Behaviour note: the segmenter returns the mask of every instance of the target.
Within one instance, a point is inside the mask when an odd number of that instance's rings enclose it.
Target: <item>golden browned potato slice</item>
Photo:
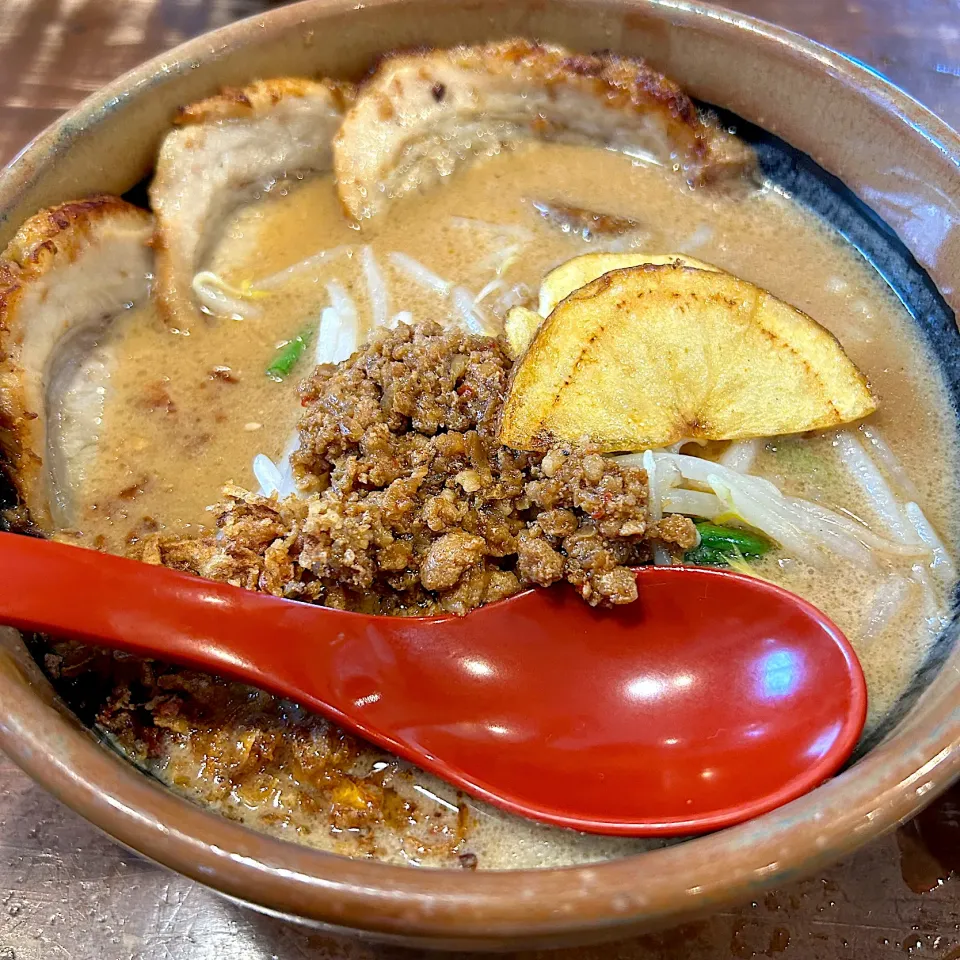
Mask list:
[[[575,290],[611,270],[645,264],[678,264],[709,271],[718,271],[714,266],[681,254],[654,255],[633,253],[628,254],[594,253],[579,256],[567,261],[549,273],[541,283],[539,298],[539,313],[524,307],[515,307],[508,312],[504,331],[508,355],[515,360],[523,354],[533,339],[544,318],[550,314],[559,302]]]
[[[574,291],[612,270],[648,264],[655,265],[675,264],[708,271],[718,271],[717,267],[681,254],[654,255],[641,253],[592,253],[582,255],[565,262],[546,275],[541,284],[538,309],[541,317],[547,317],[561,301]]]
[[[502,414],[500,441],[517,449],[537,449],[548,436],[573,441],[587,437],[606,452],[654,448],[692,439],[717,440],[772,436],[829,427],[861,418],[877,408],[865,377],[846,356],[837,340],[814,320],[756,286],[728,274],[672,265],[644,265],[609,272],[568,296],[551,314],[516,367]]]
[[[510,359],[515,360],[522,355],[532,341],[543,319],[539,313],[522,306],[515,306],[508,311],[504,324],[504,337],[506,341],[508,355]]]

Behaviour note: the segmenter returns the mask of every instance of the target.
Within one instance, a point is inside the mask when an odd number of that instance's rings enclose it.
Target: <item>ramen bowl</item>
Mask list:
[[[884,243],[881,268],[913,311],[940,363],[953,396],[960,387],[960,340],[952,317],[960,301],[960,136],[879,76],[844,57],[786,31],[711,7],[671,0],[380,0],[358,5],[346,0],[320,0],[295,5],[218,30],[151,61],[99,92],[39,136],[0,177],[0,241],[6,244],[23,220],[45,206],[95,192],[125,193],[145,178],[177,106],[254,78],[288,74],[358,77],[386,50],[415,46],[445,46],[513,36],[556,42],[583,53],[603,49],[643,57],[700,99],[776,136],[846,187],[859,216]],[[106,748],[57,697],[17,633],[3,629],[0,651],[0,746],[41,785],[125,846],[249,906],[315,926],[410,945],[470,949],[568,945],[618,938],[718,910],[814,872],[909,818],[949,785],[960,769],[960,663],[955,617],[936,641],[915,680],[885,725],[844,772],[804,797],[740,826],[643,853],[579,867],[489,872],[422,870],[336,856],[263,835],[181,798]]]

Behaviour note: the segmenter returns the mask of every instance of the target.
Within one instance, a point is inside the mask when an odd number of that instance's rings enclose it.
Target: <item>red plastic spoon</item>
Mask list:
[[[804,600],[763,581],[713,569],[651,567],[638,570],[639,601],[610,611],[589,608],[568,587],[532,590],[458,618],[390,618],[347,613],[275,598],[85,549],[0,533],[0,567],[3,571],[0,622],[118,648],[237,678],[298,701],[472,794],[517,814],[584,831],[629,835],[684,834],[718,828],[761,814],[813,788],[843,765],[859,736],[866,714],[866,687],[856,655],[835,625]]]

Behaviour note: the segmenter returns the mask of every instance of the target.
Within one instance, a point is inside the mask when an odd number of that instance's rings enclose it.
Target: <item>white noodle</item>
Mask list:
[[[734,441],[719,459],[720,463],[733,470],[745,474],[749,473],[759,451],[761,441],[757,439]]]
[[[322,310],[317,340],[315,359],[316,364],[337,364],[347,359],[356,351],[358,344],[358,330],[356,314],[343,316],[332,306]]]
[[[498,277],[496,277],[486,284],[477,295],[474,302],[478,304],[485,299],[492,293],[497,290],[507,288],[506,283]]]
[[[530,289],[525,283],[518,283],[507,289],[496,301],[492,309],[494,313],[500,316],[504,316],[513,307],[526,302],[530,299],[531,295]]]
[[[666,491],[675,487],[681,486],[683,481],[683,477],[679,469],[671,462],[662,460],[657,465],[657,476],[661,499]],[[660,451],[650,451],[653,453]]]
[[[522,243],[514,243],[503,249],[497,249],[478,262],[477,266],[481,269],[486,270],[493,269],[496,275],[500,276],[516,259],[526,244]]]
[[[261,312],[257,306],[249,301],[249,295],[228,283],[217,274],[211,271],[200,271],[192,279],[192,290],[202,308],[207,312],[215,316],[239,320],[258,318]]]
[[[878,536],[864,526],[849,518],[808,501],[786,497],[767,479],[738,473],[721,464],[689,455],[653,452],[659,471],[664,463],[673,463],[687,483],[699,486],[702,492],[713,491],[726,508],[722,512],[730,512],[769,536],[798,557],[818,566],[822,550],[866,566],[874,566],[871,550],[908,559],[929,556],[930,550],[915,538],[906,543],[896,543]],[[630,454],[616,458],[627,465],[642,467],[644,454]],[[670,497],[681,495],[682,491],[672,491]],[[705,500],[703,506],[716,506]]]
[[[790,552],[813,566],[822,566],[817,548],[823,546],[812,542],[798,524],[796,516],[782,502],[782,495],[778,498],[769,494],[764,488],[742,483],[745,478],[728,470],[728,475],[723,477],[716,473],[707,474],[707,482],[719,499],[727,505],[729,511],[739,517],[748,524],[766,533]]]
[[[319,365],[333,363],[337,345],[337,335],[340,325],[340,316],[333,307],[327,307],[322,310],[315,349],[315,363]]]
[[[451,300],[463,324],[470,333],[486,335],[488,331],[481,313],[475,304],[475,299],[467,288],[459,286],[452,289]]]
[[[684,479],[695,481],[707,485],[707,477],[711,472],[718,471],[722,474],[733,471],[728,471],[714,462],[694,456],[654,450],[653,454],[658,465],[662,462],[670,463],[677,468]],[[643,467],[643,454],[634,453],[618,456],[614,458],[628,466]]]
[[[886,578],[877,589],[869,607],[860,632],[861,643],[869,643],[882,635],[889,625],[900,612],[914,587],[912,581],[904,577],[893,575]]]
[[[860,562],[871,563],[870,554],[850,531],[825,521],[824,517],[810,510],[805,502],[788,500],[770,481],[763,478],[743,475],[711,461],[680,454],[657,453],[657,461],[665,460],[676,465],[685,479],[713,489],[720,499],[727,502],[730,509],[745,521],[809,562],[817,562],[817,549],[823,549]],[[622,459],[637,460],[636,455]]]
[[[858,438],[849,431],[839,431],[835,442],[846,465],[869,498],[875,510],[902,543],[924,548],[916,551],[916,555],[930,556],[930,566],[936,576],[949,583],[955,579],[956,569],[942,542],[916,502],[901,504]],[[915,489],[897,459],[876,428],[863,427],[862,432],[893,479],[903,489]]]
[[[651,521],[656,522],[662,519],[662,513],[657,473],[657,465],[652,452],[648,450],[642,454],[643,467],[647,474],[648,496],[648,510]]]
[[[905,520],[898,501],[884,478],[866,452],[856,435],[846,430],[836,432],[834,442],[843,463],[868,499],[874,511],[890,532],[896,539],[904,543],[916,542],[916,536]]]
[[[864,424],[860,427],[860,431],[868,442],[869,448],[872,453],[886,472],[891,481],[899,488],[899,492],[907,499],[915,501],[919,500],[919,494],[916,488],[905,469],[876,426]]]
[[[326,286],[332,305],[322,309],[315,349],[315,364],[337,363],[349,357],[357,348],[357,317],[355,303],[337,281],[330,281]],[[268,497],[275,492],[281,498],[301,494],[294,480],[291,458],[299,447],[299,430],[294,430],[276,464],[263,454],[258,454],[253,460],[253,471],[260,485],[260,493]]]
[[[929,550],[921,543],[896,543],[875,534],[861,522],[815,503],[797,498],[786,498],[805,513],[821,522],[819,527],[828,538],[842,537],[843,542],[849,542],[849,538],[842,536],[846,533],[866,549],[873,550],[894,557],[913,559],[929,556]],[[849,559],[858,559],[855,555]]]
[[[910,578],[921,585],[923,592],[924,618],[930,638],[935,637],[947,625],[947,619],[941,615],[937,602],[935,593],[930,583],[928,570],[926,566],[916,563],[912,568]]]
[[[392,252],[387,256],[393,266],[408,276],[424,288],[445,297],[452,288],[453,284],[439,276],[419,261],[401,252]]]
[[[672,565],[672,560],[669,551],[660,541],[653,540],[653,562],[655,566],[668,566]]]
[[[712,520],[729,510],[714,494],[684,489],[671,489],[661,494],[661,501],[662,509],[667,513],[675,513]]]
[[[355,323],[358,315],[355,302],[342,285],[336,280],[331,280],[326,285],[326,290],[330,301],[330,305],[345,322]]]
[[[337,335],[335,358],[333,362],[340,363],[350,358],[357,351],[359,344],[358,327],[356,315],[345,317],[340,316],[340,324]]]
[[[705,485],[709,485],[708,478],[711,473],[718,473],[722,478],[738,479],[738,474],[712,461],[702,458],[684,454],[677,454],[666,452],[653,452],[658,464],[662,460],[672,464],[677,468],[684,479],[698,482]],[[779,493],[774,485],[768,481],[757,478],[750,478],[753,483],[760,485],[766,485],[772,491]],[[635,455],[628,455],[622,459],[628,460],[633,459]]]
[[[283,484],[283,479],[281,471],[273,461],[262,453],[255,456],[252,465],[254,475],[260,486],[260,491],[263,496],[270,496],[279,492]]]
[[[291,458],[299,446],[299,432],[295,430],[291,438],[276,464],[262,453],[255,456],[253,462],[253,472],[259,484],[259,491],[262,496],[269,496],[276,494],[280,499],[292,495],[301,495],[294,481]]]
[[[906,504],[904,511],[919,538],[929,549],[933,557],[930,567],[935,576],[943,582],[949,584],[953,583],[956,579],[957,573],[955,564],[943,542],[930,522],[916,502],[912,501]]]
[[[376,259],[372,248],[368,245],[361,250],[361,263],[367,286],[372,318],[372,324],[374,328],[382,327],[387,323],[389,312],[388,292],[380,266]]]
[[[279,464],[281,478],[278,493],[282,497],[292,495],[302,496],[295,482],[293,474],[292,457],[299,447],[300,440],[299,431],[295,429],[292,434],[281,456]]]
[[[496,268],[496,275],[500,277],[503,273],[518,257],[523,248],[524,244],[515,244],[506,248],[503,252],[502,258]]]
[[[643,465],[647,474],[648,496],[648,510],[651,523],[659,522],[662,518],[662,511],[657,473],[657,465],[651,451],[646,451],[642,456]],[[667,566],[671,564],[670,554],[662,543],[654,540],[653,549],[653,560],[655,566]]]
[[[342,245],[335,248],[321,251],[278,272],[256,281],[254,285],[257,290],[268,290],[283,286],[288,281],[294,277],[314,269],[319,266],[346,254],[352,256],[353,248],[347,245]]]
[[[871,569],[876,566],[874,557],[866,541],[870,541],[874,549],[897,553],[903,548],[899,545],[875,536],[864,526],[817,504],[797,498],[786,498],[787,502],[796,510],[795,515],[798,525],[820,541],[825,548],[845,560]]]

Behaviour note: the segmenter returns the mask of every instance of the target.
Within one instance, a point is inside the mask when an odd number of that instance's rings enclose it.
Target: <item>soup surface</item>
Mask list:
[[[186,534],[212,527],[210,507],[226,482],[257,490],[253,461],[260,453],[279,464],[288,453],[300,410],[296,383],[317,360],[342,359],[379,324],[431,320],[499,334],[508,305],[535,302],[540,279],[552,267],[583,252],[603,250],[688,254],[749,280],[809,314],[834,333],[870,380],[881,405],[862,436],[869,450],[875,436],[895,453],[911,483],[909,493],[950,548],[956,542],[957,434],[938,367],[901,304],[853,248],[774,186],[723,185],[693,190],[665,168],[590,145],[526,142],[461,168],[434,188],[406,195],[358,231],[343,217],[330,176],[296,178],[268,184],[232,216],[203,264],[229,289],[255,293],[239,298],[235,317],[206,317],[185,330],[170,330],[147,304],[130,308],[104,331],[70,374],[56,429],[77,509],[71,536],[118,553],[151,532]],[[203,711],[186,719],[172,707],[167,728],[150,739],[117,701],[99,720],[117,743],[163,780],[253,826],[335,851],[412,863],[510,868],[584,862],[642,849],[646,842],[587,837],[526,822],[477,804],[430,778],[343,736],[293,706],[241,687],[206,687]],[[862,660],[870,694],[868,729],[875,728],[909,684],[944,621],[947,587],[932,576],[911,577],[911,564],[871,571],[843,561],[820,571],[776,550],[758,564],[755,571],[812,600],[846,631]],[[750,471],[773,480],[785,493],[818,502],[883,532],[885,522],[852,473],[835,434],[779,438],[764,443]],[[356,309],[356,328],[339,346],[343,356],[318,355],[317,327],[325,307],[346,302]],[[301,332],[308,346],[291,375],[274,380],[265,373],[278,350]],[[70,390],[92,387],[104,398],[94,425],[70,414]],[[561,208],[583,208],[624,218],[611,233],[565,218]],[[179,681],[152,674],[131,679],[143,697],[174,697]],[[460,289],[479,306],[464,319]],[[720,444],[695,451],[704,456],[721,456]],[[226,733],[218,726],[227,715],[233,724]]]

